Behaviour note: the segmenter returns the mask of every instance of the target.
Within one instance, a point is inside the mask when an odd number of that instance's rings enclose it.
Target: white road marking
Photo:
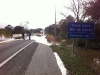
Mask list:
[[[6,60],[1,63],[0,64],[0,68],[4,65],[15,56],[20,52],[26,48],[28,46],[34,42],[33,40],[32,42],[28,44],[15,53],[8,58]]]
[[[62,75],[67,75],[68,74],[68,70],[65,68],[64,64],[57,53],[55,51],[54,54],[56,58],[59,69],[60,68]]]

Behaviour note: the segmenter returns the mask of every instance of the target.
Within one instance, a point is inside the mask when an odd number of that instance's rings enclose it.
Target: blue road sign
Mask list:
[[[69,22],[68,25],[68,38],[82,38],[93,39],[94,37],[94,23],[85,23],[73,22]]]

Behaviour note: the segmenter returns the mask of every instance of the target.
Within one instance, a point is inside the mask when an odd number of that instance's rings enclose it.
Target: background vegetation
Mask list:
[[[85,64],[84,62],[75,56],[73,56],[71,50],[67,49],[65,46],[61,46],[53,45],[51,47],[55,53],[56,51],[60,57],[65,65],[65,67],[69,70],[69,74],[72,75],[97,75],[93,70],[86,65]]]
[[[1,38],[3,34],[6,38],[12,38],[12,35],[15,34],[19,34],[26,33],[26,34],[30,31],[32,33],[40,33],[40,31],[44,29],[40,28],[34,29],[28,29],[28,27],[27,22],[29,25],[29,21],[28,23],[27,20],[23,26],[23,22],[21,23],[19,23],[21,24],[14,27],[12,25],[8,25],[4,27],[6,28],[1,28],[0,30],[0,34]]]
[[[93,22],[94,24],[95,29],[94,30],[94,39],[87,39],[88,43],[88,48],[91,49],[95,49],[99,50],[100,48],[100,3],[99,5],[100,1],[100,0],[95,0],[87,1],[83,0],[85,1],[81,0],[72,0],[71,5],[68,7],[65,6],[65,8],[73,12],[74,16],[70,15],[66,16],[66,14],[60,13],[65,16],[65,19],[61,19],[58,24],[54,25],[56,24],[53,24],[45,28],[45,32],[48,34],[50,34],[54,35],[54,30],[55,30],[54,26],[56,26],[56,35],[57,39],[59,37],[60,40],[63,40],[64,39],[68,41],[69,40],[71,40],[67,38],[67,30],[68,22]],[[75,41],[75,45],[81,47],[85,47],[85,43],[86,44],[84,39],[76,39]]]

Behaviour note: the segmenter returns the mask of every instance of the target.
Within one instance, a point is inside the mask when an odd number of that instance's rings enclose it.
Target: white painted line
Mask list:
[[[4,61],[1,63],[0,64],[0,68],[4,65],[15,56],[24,49],[28,46],[34,42],[33,40],[32,42],[28,44],[24,47],[22,48],[18,51],[12,55]]]
[[[54,54],[56,58],[59,69],[60,68],[62,75],[67,75],[68,73],[68,71],[65,67],[62,61],[59,56],[55,51]]]

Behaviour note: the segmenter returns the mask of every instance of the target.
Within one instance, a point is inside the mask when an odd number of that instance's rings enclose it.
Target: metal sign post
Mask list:
[[[88,43],[86,38],[85,43],[86,43],[85,48],[86,53],[87,51],[87,43]]]
[[[72,55],[74,55],[74,47],[75,39],[73,37],[73,42],[72,51]]]

